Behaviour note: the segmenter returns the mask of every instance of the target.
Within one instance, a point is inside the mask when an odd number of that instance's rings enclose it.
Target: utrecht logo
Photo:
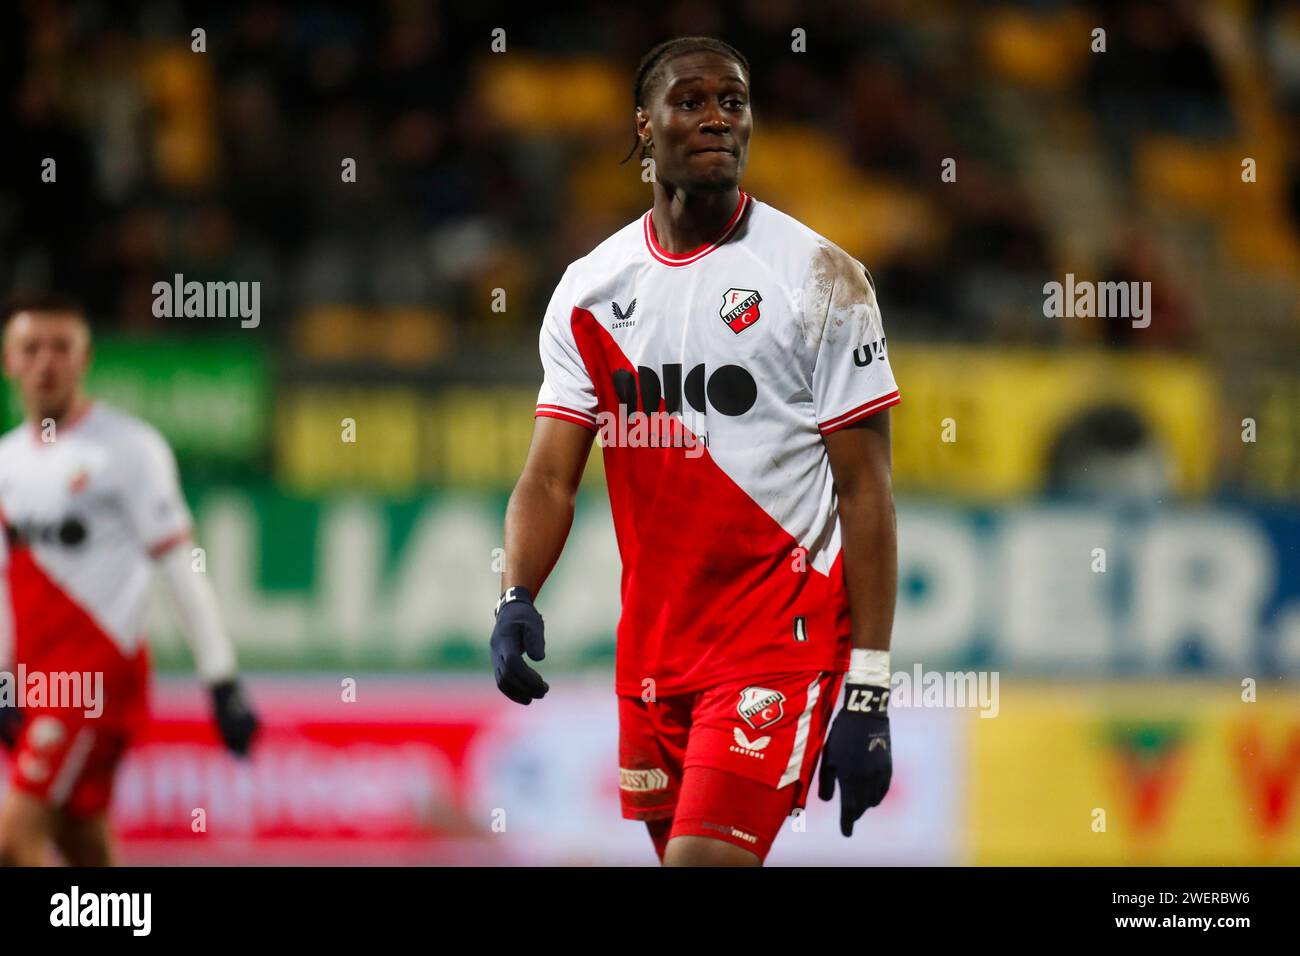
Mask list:
[[[740,691],[740,699],[737,705],[737,712],[752,729],[763,729],[779,721],[783,715],[783,703],[786,699],[784,694],[772,689],[756,686],[749,686]]]
[[[760,317],[759,305],[763,299],[758,290],[730,288],[723,295],[724,302],[719,311],[720,316],[734,334],[739,334],[757,322]]]

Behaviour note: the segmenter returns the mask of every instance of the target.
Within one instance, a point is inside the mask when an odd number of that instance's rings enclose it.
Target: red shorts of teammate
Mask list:
[[[685,834],[708,837],[732,843],[765,858],[783,822],[797,809],[804,808],[844,677],[843,673],[796,673],[722,685],[647,702],[638,697],[620,697],[620,793],[624,818],[648,821],[672,819],[671,828],[655,841],[661,861],[668,839]]]
[[[25,708],[13,754],[11,786],[32,795],[49,806],[79,818],[105,813],[111,801],[114,776],[131,740],[147,722],[148,656],[144,653],[116,670],[108,676],[103,711],[98,717],[87,716],[83,708]]]

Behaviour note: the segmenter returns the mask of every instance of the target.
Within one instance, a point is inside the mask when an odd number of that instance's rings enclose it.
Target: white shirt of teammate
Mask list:
[[[28,545],[33,561],[63,594],[88,614],[125,657],[132,657],[144,639],[143,622],[155,568],[162,569],[194,650],[201,675],[212,681],[235,673],[233,649],[221,628],[209,585],[197,581],[184,543],[191,537],[192,517],[181,490],[175,457],[162,435],[152,426],[96,400],[77,420],[44,428],[27,420],[0,438],[0,515],[9,534],[16,534]],[[8,660],[10,627],[0,620],[0,660]],[[8,547],[5,535],[0,536],[0,570],[8,563]],[[7,614],[11,605],[7,595],[0,603]]]

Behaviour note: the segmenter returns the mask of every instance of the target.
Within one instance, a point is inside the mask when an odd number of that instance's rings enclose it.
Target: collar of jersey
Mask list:
[[[682,266],[691,264],[723,244],[728,240],[739,224],[746,210],[751,204],[751,198],[744,190],[739,189],[740,197],[736,209],[717,238],[690,251],[682,253],[671,253],[661,247],[655,237],[652,221],[652,208],[643,216],[643,230],[647,248],[652,257],[663,264],[671,266]]]
[[[84,421],[97,406],[97,400],[91,398],[76,416],[56,425],[57,430],[66,431]],[[30,421],[31,432],[38,442],[41,440],[42,428],[38,422]]]

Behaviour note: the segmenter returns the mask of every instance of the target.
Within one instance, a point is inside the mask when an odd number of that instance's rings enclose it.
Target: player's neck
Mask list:
[[[52,420],[56,427],[65,427],[75,423],[83,417],[93,403],[92,399],[84,393],[79,391],[70,399],[62,409],[47,409],[43,411],[32,409],[28,415],[33,424],[39,427],[47,420]]]
[[[651,222],[657,244],[667,252],[675,254],[688,253],[717,239],[726,228],[740,201],[740,191],[738,185],[724,192],[689,194],[677,189],[669,190],[656,182]]]

